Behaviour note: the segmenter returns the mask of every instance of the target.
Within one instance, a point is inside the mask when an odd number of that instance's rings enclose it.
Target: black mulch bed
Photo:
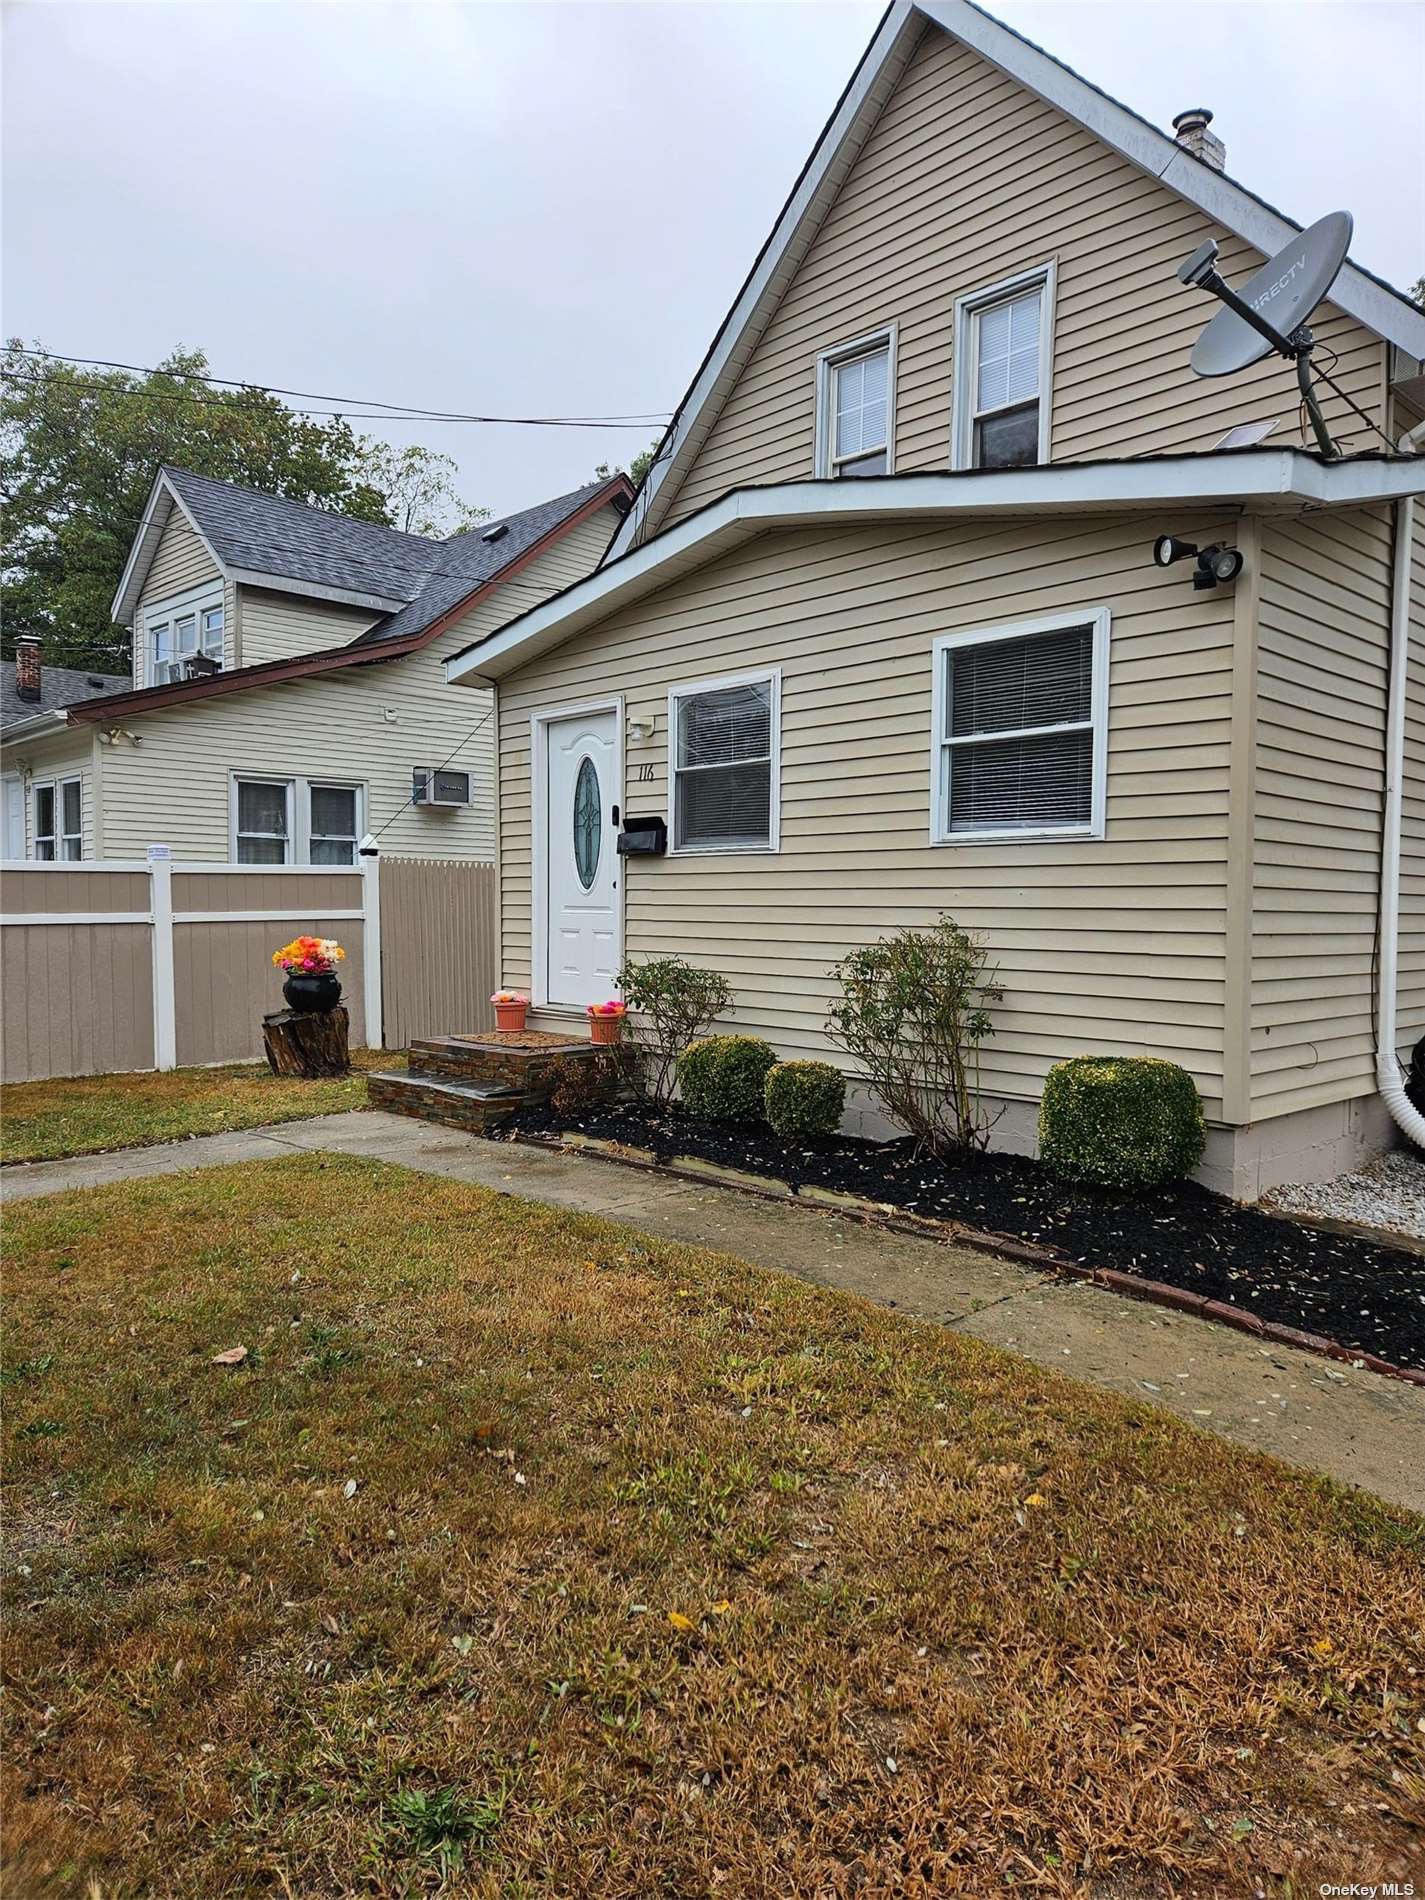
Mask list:
[[[1425,1256],[1311,1228],[1228,1201],[1191,1183],[1131,1196],[1069,1188],[1031,1159],[995,1154],[976,1155],[956,1165],[918,1158],[909,1139],[882,1144],[843,1138],[791,1148],[767,1130],[700,1123],[676,1110],[661,1117],[641,1108],[618,1106],[572,1117],[526,1110],[498,1131],[553,1135],[570,1128],[669,1158],[680,1153],[750,1172],[862,1196],[912,1213],[1043,1244],[1092,1268],[1116,1268],[1244,1308],[1262,1318],[1320,1335],[1403,1367],[1425,1369]]]

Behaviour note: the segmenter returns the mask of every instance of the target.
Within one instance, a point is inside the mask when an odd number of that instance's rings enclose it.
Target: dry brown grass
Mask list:
[[[366,1070],[405,1067],[405,1054],[353,1049],[351,1076],[328,1081],[274,1076],[265,1064],[242,1064],[16,1083],[0,1086],[0,1161],[7,1164],[116,1150],[366,1107]]]
[[[960,1337],[731,1260],[465,1186],[352,1160],[305,1157],[26,1203],[9,1218],[13,1292],[7,1333],[8,1893],[185,1896],[457,1893],[486,1899],[818,1896],[1306,1894],[1320,1881],[1420,1876],[1425,1582],[1421,1523]],[[233,1372],[209,1362],[237,1342],[251,1357]]]

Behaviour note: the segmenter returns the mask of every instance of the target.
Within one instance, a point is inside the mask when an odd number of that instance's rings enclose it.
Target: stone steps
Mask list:
[[[409,1069],[405,1072],[378,1072],[367,1076],[370,1106],[480,1134],[521,1107],[546,1100],[565,1063],[599,1064],[605,1052],[586,1040],[574,1040],[550,1034],[505,1037],[496,1032],[483,1036],[449,1036],[414,1039],[409,1050]]]

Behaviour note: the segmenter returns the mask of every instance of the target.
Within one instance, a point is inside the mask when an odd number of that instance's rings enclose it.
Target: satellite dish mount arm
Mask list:
[[[1314,343],[1313,332],[1303,324],[1286,337],[1228,285],[1215,268],[1218,245],[1209,239],[1179,267],[1178,276],[1184,284],[1210,292],[1267,341],[1274,351],[1295,364],[1300,395],[1322,455],[1334,459],[1340,453],[1329,432],[1311,381],[1310,358]]]

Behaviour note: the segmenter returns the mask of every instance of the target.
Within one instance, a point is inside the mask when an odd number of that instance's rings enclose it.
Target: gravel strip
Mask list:
[[[1342,1220],[1425,1240],[1425,1162],[1413,1152],[1398,1151],[1326,1183],[1279,1186],[1264,1197],[1264,1204],[1286,1213]]]

